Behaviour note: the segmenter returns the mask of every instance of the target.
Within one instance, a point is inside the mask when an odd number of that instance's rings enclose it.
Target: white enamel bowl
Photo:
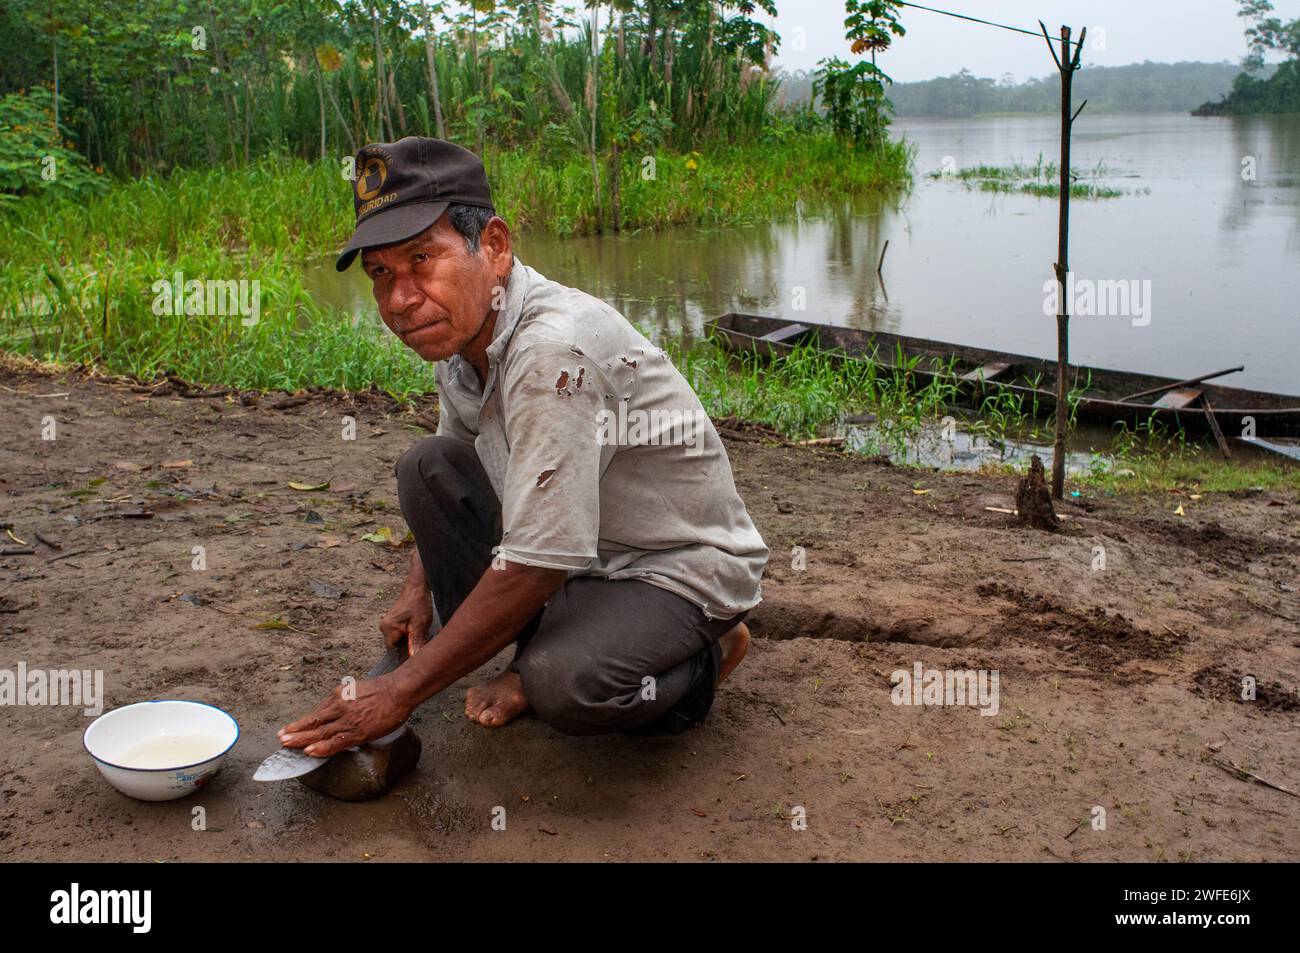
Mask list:
[[[173,800],[193,793],[209,781],[239,737],[239,723],[226,711],[204,703],[180,700],[158,700],[133,704],[105,712],[87,727],[82,743],[105,778],[118,790],[137,799],[151,801]]]

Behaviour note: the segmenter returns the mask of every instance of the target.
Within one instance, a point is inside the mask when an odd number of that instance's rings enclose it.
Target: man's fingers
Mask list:
[[[280,742],[289,747],[304,747],[324,741],[341,732],[349,730],[344,723],[345,714],[332,707],[325,715],[313,719],[313,723],[304,727],[294,727],[300,723],[288,726],[279,733]]]
[[[278,733],[282,741],[286,736],[317,730],[335,720],[339,713],[338,706],[338,700],[336,696],[330,696],[304,717],[283,726]]]
[[[359,743],[359,738],[351,731],[338,731],[327,737],[308,746],[304,749],[305,753],[314,757],[328,757]]]
[[[334,721],[329,724],[305,731],[282,736],[281,741],[285,746],[303,749],[306,754],[316,757],[327,757],[350,746],[355,742],[345,740],[353,734]],[[339,744],[340,740],[347,742]]]
[[[319,726],[327,717],[325,706],[321,706],[302,718],[286,725],[281,729],[281,733],[291,733],[308,730]]]
[[[384,618],[380,623],[379,627],[384,638],[386,647],[393,648],[400,640],[404,633],[403,627]]]

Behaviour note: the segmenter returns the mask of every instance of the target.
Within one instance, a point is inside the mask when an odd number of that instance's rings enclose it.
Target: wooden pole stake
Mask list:
[[[1060,56],[1056,53],[1044,24],[1040,21],[1043,34],[1061,76],[1061,145],[1058,235],[1058,254],[1054,269],[1057,282],[1058,311],[1057,318],[1058,355],[1054,443],[1051,492],[1056,499],[1063,498],[1065,465],[1065,433],[1068,416],[1069,308],[1066,292],[1069,271],[1068,254],[1070,197],[1070,153],[1072,124],[1078,113],[1072,112],[1072,75],[1079,67],[1086,30],[1082,31],[1072,54],[1071,47],[1071,27],[1062,25],[1060,32]]]

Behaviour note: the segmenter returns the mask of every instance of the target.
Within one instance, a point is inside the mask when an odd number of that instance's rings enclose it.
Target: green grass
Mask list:
[[[688,349],[669,348],[674,361],[696,391],[709,414],[718,417],[731,416],[768,425],[791,438],[813,438],[846,415],[862,412],[877,413],[890,446],[899,449],[926,422],[940,415],[956,393],[956,376],[948,372],[922,386],[913,375],[917,359],[903,360],[901,355],[892,356],[888,363],[873,361],[839,361],[835,356],[808,346],[797,347],[789,354],[769,362],[750,354],[730,354],[710,342],[700,342]]]
[[[653,179],[644,175],[650,168],[639,154],[624,155],[621,183],[622,221],[625,230],[707,224],[725,226],[758,223],[789,212],[798,199],[811,204],[834,197],[908,186],[913,149],[903,142],[892,142],[880,152],[862,153],[847,150],[829,136],[810,136],[798,141],[714,147],[707,153],[660,153],[654,156]],[[494,197],[513,228],[547,230],[563,236],[590,234],[596,227],[588,161],[577,154],[557,166],[528,153],[503,153],[492,168]],[[606,177],[604,201],[608,202],[609,183]]]
[[[901,355],[881,355],[886,361],[837,361],[833,355],[799,346],[788,355],[766,363],[749,354],[729,354],[707,341],[685,348],[668,348],[674,361],[696,390],[707,411],[714,417],[733,417],[769,425],[791,439],[810,439],[836,427],[846,414],[873,413],[877,418],[871,429],[875,439],[862,449],[867,454],[886,453],[897,458],[925,427],[934,428],[956,403],[956,376],[949,366],[923,384],[915,374],[918,362],[901,360]],[[1257,487],[1300,491],[1300,466],[1267,458],[1222,460],[1216,448],[1189,441],[1185,435],[1145,424],[1134,430],[1118,428],[1107,451],[1093,454],[1094,467],[1067,483],[1086,492],[1107,494],[1185,489],[1194,492],[1227,492]],[[1051,433],[1052,424],[1035,416],[1040,408],[1027,406],[1023,396],[994,392],[980,404],[977,417],[962,426],[992,441]],[[1088,382],[1082,382],[1068,400],[1073,408]],[[1014,473],[1014,467],[995,465],[989,469]]]
[[[1106,494],[1143,493],[1177,490],[1202,493],[1231,492],[1258,489],[1300,492],[1300,465],[1272,461],[1267,458],[1244,460],[1238,455],[1230,461],[1223,460],[1216,448],[1195,445],[1182,451],[1160,450],[1131,457],[1111,471],[1088,474],[1076,482],[1083,486]]]
[[[1161,426],[1154,419],[1132,428],[1120,424],[1116,429],[1110,453],[1078,481],[1094,490],[1109,493],[1163,491],[1182,489],[1197,492],[1232,492],[1255,488],[1300,490],[1300,466],[1269,455],[1245,456],[1240,449],[1232,460],[1224,460],[1215,444],[1206,441],[1191,441],[1182,430],[1173,431]]]
[[[338,249],[351,232],[350,184],[334,165],[279,159],[246,167],[180,171],[170,176],[121,182],[103,195],[83,201],[26,201],[6,207],[0,222],[0,349],[53,363],[82,364],[147,378],[167,370],[196,383],[267,389],[331,386],[352,390],[373,387],[400,396],[433,390],[432,373],[376,328],[316,305],[301,283],[302,261]],[[641,156],[626,156],[622,217],[627,230],[698,223],[728,225],[767,219],[791,211],[799,198],[809,203],[910,183],[911,148],[898,142],[873,155],[847,152],[827,136],[810,136],[801,141],[721,147],[706,154],[657,154],[653,178],[643,178]],[[493,163],[494,194],[501,212],[515,228],[579,234],[595,228],[588,169],[579,155],[550,163],[535,152],[503,152]],[[154,315],[152,285],[178,272],[187,279],[258,280],[261,290],[260,322],[249,329],[233,317]]]
[[[137,247],[94,256],[92,269],[60,265],[53,258],[37,272],[15,279],[8,269],[0,298],[0,349],[51,363],[88,365],[107,372],[149,379],[168,371],[188,381],[263,390],[291,390],[314,385],[361,391],[372,386],[399,396],[433,390],[433,371],[377,326],[316,305],[302,285],[300,269],[282,254],[240,260],[219,249],[189,249],[173,255]],[[257,324],[245,328],[239,316],[190,316],[154,313],[154,281],[169,279],[178,270],[187,278],[242,278],[260,283],[261,314]]]
[[[166,177],[150,177],[118,182],[106,194],[83,201],[26,201],[7,206],[0,233],[0,261],[6,262],[5,272],[36,268],[54,259],[63,267],[80,267],[125,250],[163,258],[203,250],[219,250],[255,261],[277,255],[299,260],[338,249],[351,234],[353,213],[350,185],[335,162],[316,163],[269,157],[250,166],[179,170]],[[696,224],[730,225],[765,220],[793,209],[797,200],[814,201],[909,185],[913,147],[896,141],[877,153],[850,153],[828,136],[811,135],[799,140],[716,147],[707,154],[654,152],[653,178],[643,178],[643,156],[627,152],[622,163],[622,217],[625,230]],[[514,229],[551,231],[561,235],[590,234],[595,227],[589,163],[577,153],[558,160],[535,151],[513,150],[493,158],[489,173],[497,208]]]

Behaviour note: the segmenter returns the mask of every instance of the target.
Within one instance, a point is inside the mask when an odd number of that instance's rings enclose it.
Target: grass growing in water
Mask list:
[[[166,178],[149,177],[123,183],[88,201],[17,202],[0,215],[0,348],[48,362],[92,364],[106,371],[148,377],[167,370],[196,383],[289,390],[313,385],[360,389],[371,386],[401,396],[432,389],[432,373],[381,330],[316,305],[301,283],[301,261],[339,249],[352,230],[350,184],[335,164],[270,159],[246,167],[180,171]],[[628,157],[622,209],[626,228],[656,228],[691,223],[732,224],[769,218],[792,209],[797,200],[815,201],[909,183],[911,148],[895,142],[874,153],[848,152],[826,135],[793,141],[719,147],[706,155],[657,153],[653,178],[642,178],[641,156]],[[515,229],[550,229],[566,235],[590,231],[596,224],[586,180],[589,170],[580,156],[553,162],[533,151],[502,152],[492,171],[495,199]],[[245,329],[237,316],[154,314],[154,282],[171,280],[178,271],[185,280],[258,281],[261,305],[258,325]]]
[[[1001,194],[1027,194],[1045,198],[1057,198],[1060,194],[1060,167],[1058,163],[1046,162],[1041,153],[1033,166],[1018,162],[1008,166],[995,166],[981,165],[953,172],[935,171],[928,173],[928,177],[934,179],[955,179],[963,183],[966,188]],[[1140,190],[1136,193],[1087,180],[1102,180],[1115,174],[1100,162],[1087,173],[1071,168],[1070,196],[1074,199],[1109,199],[1131,194],[1149,194],[1149,189]]]
[[[874,413],[873,438],[862,451],[906,459],[905,450],[927,428],[934,428],[957,402],[957,377],[951,365],[925,368],[939,373],[922,384],[917,359],[903,360],[901,354],[883,355],[872,361],[837,360],[835,356],[804,345],[769,362],[750,354],[730,354],[709,341],[686,348],[669,348],[670,355],[696,390],[712,417],[734,417],[770,425],[792,439],[810,438],[841,425],[846,414]],[[1215,492],[1259,487],[1300,491],[1300,466],[1270,459],[1222,461],[1216,449],[1190,440],[1183,431],[1170,431],[1153,419],[1134,428],[1118,427],[1109,449],[1095,453],[1090,471],[1070,478],[1070,485],[1101,493],[1140,492],[1176,490]],[[992,390],[980,405],[977,418],[963,421],[963,427],[995,443],[1014,437],[1035,440],[1050,437],[1054,424],[1037,416],[1040,409],[1033,398]],[[1073,429],[1079,401],[1091,380],[1080,380],[1066,397]],[[1015,469],[994,464],[994,471]]]
[[[167,177],[147,177],[118,183],[103,195],[84,201],[25,201],[6,206],[0,238],[0,261],[20,273],[53,261],[66,268],[92,266],[109,253],[138,250],[164,256],[214,248],[254,260],[273,255],[302,259],[338,250],[351,234],[353,219],[351,184],[335,162],[312,163],[281,157],[264,159],[249,166],[180,170]],[[625,230],[693,224],[730,225],[765,220],[793,209],[798,199],[808,202],[909,185],[913,147],[894,141],[878,152],[850,152],[826,135],[799,140],[719,147],[706,154],[657,152],[652,170],[639,155],[627,157],[621,205]],[[591,198],[585,187],[590,168],[580,154],[561,159],[521,150],[501,154],[489,172],[496,206],[514,230],[541,229],[563,235],[589,234],[596,226]]]
[[[807,345],[794,348],[789,354],[768,362],[750,353],[731,354],[709,341],[688,348],[669,349],[674,361],[696,391],[708,412],[715,417],[732,417],[766,424],[795,439],[813,438],[826,428],[842,426],[844,416],[866,412],[875,413],[886,442],[877,450],[899,449],[925,425],[942,415],[957,393],[957,378],[949,364],[923,385],[915,375],[920,357],[891,356],[888,362],[869,360],[840,360],[837,356]]]

